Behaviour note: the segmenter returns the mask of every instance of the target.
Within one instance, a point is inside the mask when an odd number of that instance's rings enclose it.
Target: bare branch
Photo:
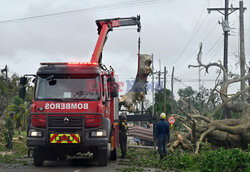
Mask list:
[[[207,65],[206,65],[201,62],[202,48],[202,42],[200,45],[199,52],[197,56],[197,60],[199,65],[191,65],[187,66],[190,68],[191,67],[197,68],[198,67],[203,67],[205,68],[207,73],[208,73],[208,69],[213,66],[215,66],[221,69],[223,72],[225,76],[225,80],[228,80],[228,76],[225,68],[221,63],[222,62],[216,63],[210,63]]]
[[[228,84],[233,84],[231,83],[239,82],[243,80],[247,80],[250,79],[250,73],[248,73],[248,74],[241,78],[239,78],[239,77],[228,80]]]
[[[212,123],[213,121],[204,116],[198,115],[188,115],[188,117],[195,118],[195,119],[199,119],[203,120],[208,123]]]
[[[198,154],[199,150],[200,144],[206,135],[210,133],[214,130],[215,130],[215,127],[212,127],[210,128],[201,134],[200,138],[199,139],[196,143],[195,155],[196,154]]]
[[[205,109],[208,109],[205,107],[207,107],[209,102],[210,102],[214,95],[215,90],[217,90],[218,85],[219,87],[219,82],[218,82],[211,91],[210,94],[210,95],[202,111],[201,115],[204,115]],[[219,73],[218,77],[220,75]]]
[[[218,93],[228,97],[228,96],[232,96],[236,94],[226,94],[216,89],[215,91],[218,92]]]

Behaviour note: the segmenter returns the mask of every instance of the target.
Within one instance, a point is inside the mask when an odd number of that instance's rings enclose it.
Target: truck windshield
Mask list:
[[[99,100],[100,97],[99,76],[92,76],[94,77],[88,76],[89,77],[83,76],[82,76],[60,75],[41,75],[37,77],[35,94],[35,98],[39,100],[50,100],[48,99],[57,100],[83,100]]]

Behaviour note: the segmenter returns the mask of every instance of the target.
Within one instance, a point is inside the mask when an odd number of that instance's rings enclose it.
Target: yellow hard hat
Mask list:
[[[161,113],[160,115],[160,119],[166,119],[166,114],[165,113]]]

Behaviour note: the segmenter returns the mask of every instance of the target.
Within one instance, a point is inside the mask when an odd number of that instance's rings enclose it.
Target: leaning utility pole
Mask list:
[[[244,10],[243,1],[241,1],[239,2],[240,12],[239,16],[240,22],[240,30],[239,28],[240,32],[240,70],[241,78],[245,76],[246,71],[245,70],[245,50],[244,33]],[[240,86],[242,91],[245,88],[246,82],[245,80],[242,80]],[[246,100],[246,95],[244,92],[241,97],[242,102],[245,102]]]
[[[175,67],[174,66],[172,70],[171,83],[171,113],[173,113],[173,105],[174,101],[173,96],[174,95],[173,92],[173,83],[174,75],[174,71]]]
[[[166,66],[164,66],[164,112],[166,115],[166,77],[167,71],[166,70]]]
[[[226,74],[228,71],[228,38],[231,27],[230,29],[229,24],[229,15],[236,11],[237,10],[239,10],[239,8],[228,8],[229,4],[229,0],[225,0],[225,8],[207,8],[208,12],[210,13],[212,11],[217,11],[223,15],[224,15],[224,19],[221,23],[223,28],[224,34],[224,66],[226,70]],[[224,75],[224,81],[225,79],[225,73]],[[242,8],[245,9],[247,8]]]

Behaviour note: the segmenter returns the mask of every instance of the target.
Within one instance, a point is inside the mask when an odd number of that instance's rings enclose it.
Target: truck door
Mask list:
[[[104,107],[104,115],[105,117],[109,117],[110,113],[110,103],[109,101],[110,97],[109,90],[107,84],[107,80],[106,76],[102,76],[102,84],[103,82],[102,87],[102,91],[103,89],[102,94],[102,100]]]

